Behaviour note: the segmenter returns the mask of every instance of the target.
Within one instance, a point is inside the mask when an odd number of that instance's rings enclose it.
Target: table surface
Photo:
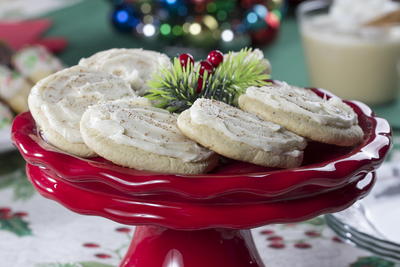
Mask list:
[[[40,266],[45,267],[108,267],[117,265],[129,243],[133,228],[124,226],[102,218],[78,215],[49,200],[42,198],[27,181],[24,170],[24,162],[16,151],[0,155],[0,267]],[[297,224],[264,226],[253,230],[258,250],[267,266],[320,267],[368,266],[389,267],[395,264],[375,257],[368,253],[341,242],[326,225],[321,216],[312,220]],[[86,57],[98,51],[114,47],[142,47],[176,54],[176,49],[169,47],[162,47],[156,43],[149,43],[114,31],[107,19],[110,8],[109,1],[87,0],[44,16],[53,19],[54,25],[46,36],[62,36],[68,38],[69,47],[59,56],[68,65],[75,65],[81,57]],[[286,17],[282,25],[279,37],[272,45],[264,49],[267,58],[271,61],[273,68],[273,78],[306,87],[308,82],[296,20],[292,17]],[[388,119],[394,127],[400,129],[400,117],[395,115],[400,113],[400,103],[375,108],[377,113]],[[399,147],[400,143],[397,137],[396,142],[396,151],[400,151]],[[400,157],[391,157],[393,161]]]

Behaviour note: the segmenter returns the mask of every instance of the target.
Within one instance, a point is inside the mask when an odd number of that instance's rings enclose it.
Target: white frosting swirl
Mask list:
[[[130,97],[135,95],[128,84],[123,80],[115,76],[106,73],[90,70],[86,68],[78,66],[74,66],[51,75],[37,83],[32,89],[29,98],[29,106],[32,112],[38,111],[46,118],[52,129],[58,133],[71,143],[83,143],[80,131],[79,125],[82,115],[90,105],[96,104],[102,101],[114,100],[125,97]]]
[[[84,125],[95,130],[105,137],[110,139],[119,144],[136,147],[146,151],[160,155],[178,158],[186,162],[195,162],[207,159],[213,152],[198,145],[198,144],[184,136],[177,127],[177,114],[172,114],[165,110],[149,106],[139,105],[136,101],[120,100],[104,103],[90,107],[85,114],[85,117],[89,116],[89,121]]]
[[[88,58],[82,58],[79,63],[79,65],[106,72],[120,77],[130,83],[132,89],[136,91],[138,95],[143,95],[149,88],[146,83],[151,79],[153,74],[163,67],[170,66],[171,64],[169,57],[163,54],[153,51],[138,49],[112,49],[103,51],[97,53]]]
[[[272,122],[265,121],[253,114],[241,110],[219,101],[201,98],[196,100],[190,109],[190,113],[191,121],[195,124],[205,125],[219,131],[233,140],[248,144],[268,152],[279,153],[286,153],[294,155],[298,155],[306,145],[305,139]]]
[[[249,87],[246,91],[245,95],[261,102],[276,109],[287,111],[305,116],[316,122],[326,125],[342,128],[349,128],[354,125],[358,125],[358,119],[356,114],[351,107],[342,102],[340,98],[336,97],[333,97],[328,100],[320,97],[312,91],[308,89],[291,86],[286,83],[280,83],[272,86],[254,87]]]

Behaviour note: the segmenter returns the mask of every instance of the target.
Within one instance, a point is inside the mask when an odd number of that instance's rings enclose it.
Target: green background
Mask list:
[[[85,0],[75,5],[51,13],[45,16],[53,20],[53,27],[48,31],[47,36],[60,36],[64,37],[68,40],[69,44],[67,48],[60,56],[63,61],[68,65],[73,65],[77,64],[80,58],[88,56],[98,51],[111,48],[126,47],[142,47],[146,49],[152,49],[167,52],[172,56],[188,51],[187,47],[173,50],[169,47],[163,47],[157,42],[153,40],[144,41],[143,39],[136,38],[128,34],[119,33],[114,30],[110,24],[109,15],[112,7],[109,1],[99,0]],[[264,49],[265,56],[271,61],[273,72],[272,74],[274,79],[287,81],[288,83],[300,86],[310,86],[307,75],[296,19],[292,16],[286,16],[283,20],[278,38],[274,43]],[[394,128],[400,129],[400,101],[386,105],[377,107],[373,107],[377,114],[388,119]]]

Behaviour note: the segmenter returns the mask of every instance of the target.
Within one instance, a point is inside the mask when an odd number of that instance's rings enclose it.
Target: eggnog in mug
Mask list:
[[[342,0],[330,1],[317,0],[303,3],[299,9],[302,39],[311,82],[312,86],[330,90],[341,98],[359,100],[369,104],[381,104],[391,101],[397,96],[399,87],[399,79],[398,66],[400,59],[400,26],[394,25],[382,27],[373,26],[365,26],[369,21],[400,8],[400,4],[390,0]]]

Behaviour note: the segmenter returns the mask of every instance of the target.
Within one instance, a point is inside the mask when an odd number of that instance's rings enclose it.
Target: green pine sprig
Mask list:
[[[250,48],[245,48],[237,53],[230,52],[228,56],[215,70],[213,74],[204,73],[203,78],[203,86],[201,92],[196,92],[197,84],[200,77],[199,66],[195,67],[188,63],[184,69],[181,65],[178,58],[174,58],[173,64],[172,68],[164,68],[157,74],[153,78],[148,84],[151,89],[145,96],[154,102],[157,107],[163,108],[173,112],[181,112],[191,106],[197,98],[205,98],[218,100],[233,105],[237,105],[237,99],[239,95],[243,94],[248,87],[253,86],[261,86],[269,84],[266,80],[270,77],[265,72],[265,66],[261,59],[250,56],[253,50]]]

